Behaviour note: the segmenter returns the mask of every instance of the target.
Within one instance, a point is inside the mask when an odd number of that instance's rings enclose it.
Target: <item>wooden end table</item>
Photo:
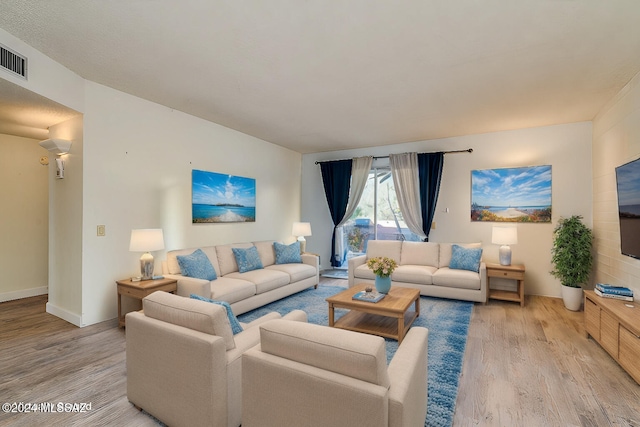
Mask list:
[[[130,279],[116,281],[117,285],[118,305],[118,311],[119,327],[125,327],[125,317],[122,313],[122,305],[121,300],[123,295],[140,300],[156,291],[164,291],[172,293],[175,293],[177,289],[177,279],[172,279],[162,278],[164,279],[148,280],[134,282]]]
[[[507,266],[498,264],[486,263],[487,283],[487,301],[490,299],[519,302],[521,307],[524,306],[524,285],[525,265],[509,265]],[[515,280],[517,283],[517,291],[509,291],[493,289],[490,288],[490,277],[497,277]]]
[[[326,299],[329,306],[329,326],[391,338],[401,343],[408,330],[420,313],[420,294],[418,289],[392,286],[390,291],[383,299],[376,303],[353,300],[353,295],[371,285],[363,284],[358,284],[344,291]],[[334,308],[341,308],[351,310],[334,322]],[[415,307],[413,311],[409,310],[412,304]]]

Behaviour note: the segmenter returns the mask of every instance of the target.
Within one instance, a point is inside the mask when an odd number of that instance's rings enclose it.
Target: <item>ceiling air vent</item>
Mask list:
[[[0,44],[0,68],[10,72],[19,76],[27,80],[27,58],[15,52]]]

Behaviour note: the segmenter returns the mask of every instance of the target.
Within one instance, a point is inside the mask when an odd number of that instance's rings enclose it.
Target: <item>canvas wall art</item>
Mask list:
[[[539,166],[478,170],[472,170],[471,175],[472,198],[471,203],[471,221],[518,222],[551,222],[552,201],[551,194],[552,185],[550,165]]]
[[[256,183],[255,179],[192,169],[192,223],[199,223],[255,222],[256,208]]]

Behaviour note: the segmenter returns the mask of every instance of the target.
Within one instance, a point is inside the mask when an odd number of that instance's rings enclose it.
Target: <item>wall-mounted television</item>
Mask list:
[[[640,259],[640,158],[617,167],[616,172],[618,207],[620,231],[621,249],[622,254],[639,259]]]

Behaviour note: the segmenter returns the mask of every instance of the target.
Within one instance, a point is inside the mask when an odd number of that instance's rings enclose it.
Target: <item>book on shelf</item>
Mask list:
[[[385,297],[385,293],[371,292],[361,291],[353,295],[352,299],[360,301],[370,302],[375,303],[381,300]]]
[[[608,298],[616,299],[624,301],[629,301],[633,302],[634,300],[632,296],[627,296],[615,294],[601,292],[598,288],[594,289],[594,292],[601,297]]]
[[[623,287],[601,284],[596,284],[596,289],[603,293],[619,295],[626,296],[633,296],[633,291],[627,287]]]

